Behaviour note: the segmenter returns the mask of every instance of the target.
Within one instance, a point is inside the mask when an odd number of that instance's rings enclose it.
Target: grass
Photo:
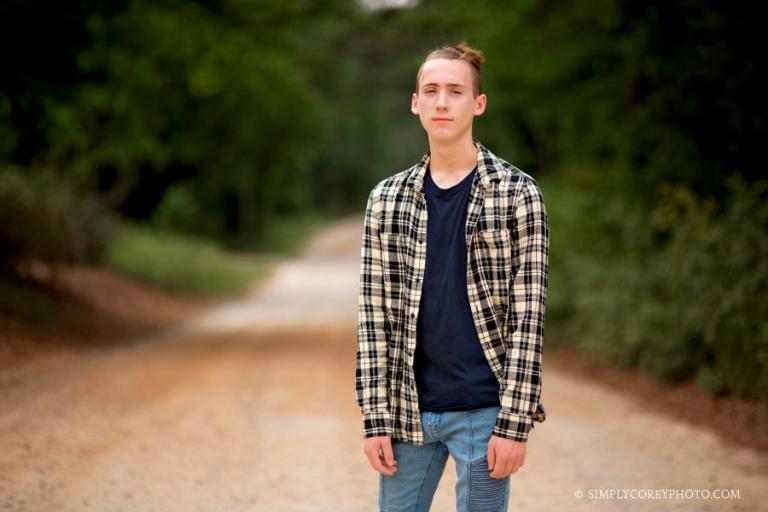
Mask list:
[[[303,246],[308,237],[329,221],[327,217],[316,215],[284,219],[270,224],[263,242],[254,248],[254,252],[241,253],[228,250],[213,240],[159,230],[151,226],[124,221],[107,256],[106,265],[125,275],[173,290],[211,296],[219,296],[239,293],[266,275],[276,256],[292,256]]]
[[[241,293],[267,275],[276,259],[295,255],[304,245],[307,239],[332,219],[320,215],[313,215],[283,219],[270,225],[263,242],[248,252],[229,251],[216,241],[157,229],[151,226],[123,220],[117,224],[117,234],[103,261],[104,266],[130,278],[177,292],[218,297]],[[55,296],[45,287],[22,281],[11,276],[0,277],[0,329],[7,326],[10,318],[41,326],[55,326],[67,321]]]
[[[266,275],[270,265],[270,258],[229,252],[217,243],[211,240],[170,232],[165,232],[140,224],[123,222],[107,256],[105,265],[133,278],[179,292],[189,292],[201,295],[219,296],[241,292],[254,281]]]
[[[266,227],[263,241],[255,246],[254,250],[276,253],[289,256],[295,255],[304,245],[309,237],[315,233],[318,229],[327,225],[333,220],[330,216],[319,214],[305,214],[300,216],[282,217],[273,221]]]

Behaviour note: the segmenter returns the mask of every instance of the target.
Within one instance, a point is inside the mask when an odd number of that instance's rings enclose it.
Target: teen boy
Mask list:
[[[373,468],[379,472],[379,507],[380,511],[428,511],[449,455],[453,457],[457,471],[456,498],[458,512],[507,510],[510,476],[524,465],[528,436],[534,421],[544,421],[546,414],[540,401],[542,341],[548,280],[549,226],[542,194],[534,178],[490,152],[472,136],[473,119],[485,111],[487,99],[481,88],[482,53],[462,43],[433,50],[418,71],[411,107],[428,135],[429,151],[417,164],[376,184],[368,199],[363,234],[356,369],[356,396],[363,415],[365,452]]]

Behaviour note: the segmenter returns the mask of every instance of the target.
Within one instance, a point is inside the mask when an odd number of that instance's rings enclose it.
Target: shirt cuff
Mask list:
[[[392,426],[391,417],[389,411],[375,411],[363,414],[363,418],[364,438],[383,436],[392,436]]]
[[[527,442],[530,430],[533,428],[533,419],[529,416],[519,414],[506,411],[503,408],[499,413],[493,431],[493,435],[507,439],[523,442]]]

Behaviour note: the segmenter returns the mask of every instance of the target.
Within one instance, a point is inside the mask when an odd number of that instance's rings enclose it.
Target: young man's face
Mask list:
[[[434,59],[428,61],[423,65],[419,83],[418,93],[413,93],[411,111],[418,116],[431,141],[456,142],[471,132],[474,116],[480,115],[484,112],[487,100],[484,93],[474,98],[471,67],[467,62],[453,59]]]

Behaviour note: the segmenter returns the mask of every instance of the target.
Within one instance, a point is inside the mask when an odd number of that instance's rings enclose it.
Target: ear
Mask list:
[[[419,115],[418,104],[418,96],[417,92],[412,94],[411,105],[411,112],[415,115]]]
[[[484,94],[480,94],[475,100],[475,104],[474,115],[477,116],[482,115],[485,111],[487,104],[487,96]]]

